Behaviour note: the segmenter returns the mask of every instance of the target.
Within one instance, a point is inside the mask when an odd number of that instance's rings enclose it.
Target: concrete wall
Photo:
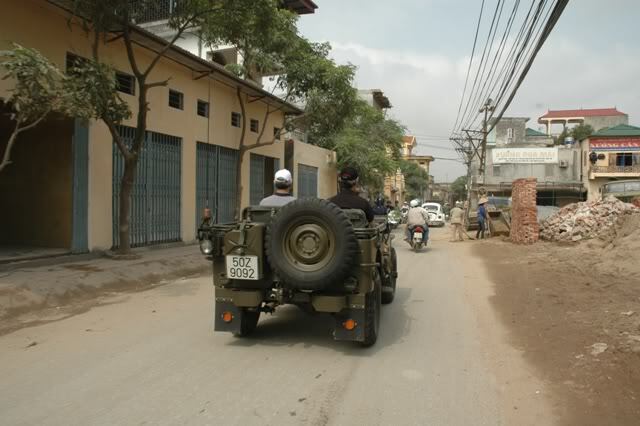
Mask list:
[[[298,165],[301,164],[318,168],[318,198],[328,198],[337,194],[337,174],[335,152],[315,146],[296,141],[294,144],[294,194],[298,195]]]
[[[20,134],[12,152],[12,163],[0,175],[0,240],[0,244],[11,245],[30,245],[42,247],[70,248],[72,233],[72,143],[73,121],[53,118],[35,128]],[[0,152],[4,153],[11,124],[4,115],[0,121]]]
[[[526,142],[526,123],[529,118],[517,117],[503,117],[495,127],[493,131],[492,142],[495,141],[496,145],[505,145],[509,143],[516,144],[521,144]],[[508,141],[508,129],[512,129],[513,133],[513,138],[511,142]]]
[[[195,163],[196,141],[200,141],[235,148],[239,145],[240,129],[231,126],[231,111],[241,112],[234,88],[213,79],[200,78],[187,68],[173,61],[164,59],[159,62],[148,81],[160,81],[171,77],[168,87],[153,88],[149,93],[148,130],[182,138],[182,203],[181,218],[182,240],[189,241],[195,240]],[[90,57],[90,43],[84,32],[77,26],[68,27],[67,17],[60,9],[41,0],[5,0],[3,4],[3,12],[0,16],[0,49],[8,48],[11,41],[39,50],[64,70],[66,53],[71,52],[84,57]],[[105,125],[100,122],[92,122],[89,131],[90,143],[89,154],[89,246],[90,250],[110,248],[112,243],[112,139]],[[102,57],[120,71],[131,72],[122,42],[118,40],[101,47]],[[256,118],[263,124],[267,105],[259,100],[247,104],[246,144],[255,143],[258,135],[249,131],[249,119]],[[256,149],[251,152],[281,159],[282,165],[284,151],[282,141],[272,145]],[[245,207],[249,202],[249,153],[246,153],[242,166],[243,181],[242,202]],[[269,114],[264,140],[272,139],[273,127],[282,127],[283,115],[280,111]],[[169,88],[184,93],[184,111],[168,107]],[[210,121],[196,114],[197,99],[210,101]],[[152,60],[152,53],[136,46],[135,53],[142,68]],[[129,103],[134,115],[125,125],[135,126],[136,96],[121,94],[122,98]],[[10,81],[0,81],[0,96],[5,95],[12,85]]]
[[[595,117],[585,117],[584,124],[588,124],[592,126],[595,131],[608,127],[615,126],[621,124],[628,124],[628,115],[623,115],[617,116]]]
[[[498,184],[515,180],[521,178],[535,178],[540,182],[548,182],[579,183],[581,171],[580,156],[580,148],[572,148],[558,147],[558,155],[559,163],[555,164],[507,164],[493,165],[492,148],[488,148],[487,153],[487,163],[485,179],[485,184]],[[560,161],[566,161],[569,167],[561,168]]]

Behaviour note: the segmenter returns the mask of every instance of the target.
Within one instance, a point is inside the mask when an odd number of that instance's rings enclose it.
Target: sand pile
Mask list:
[[[613,197],[609,197],[605,199],[593,202],[584,202],[571,204],[561,209],[555,214],[544,220],[541,225],[540,237],[544,240],[553,241],[572,242],[588,239],[599,238],[608,239],[612,232],[616,235],[616,227],[628,216],[640,216],[640,208],[621,201]]]

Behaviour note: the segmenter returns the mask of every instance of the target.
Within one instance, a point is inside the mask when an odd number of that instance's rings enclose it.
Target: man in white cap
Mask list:
[[[274,178],[274,183],[275,189],[274,194],[265,198],[260,202],[260,206],[273,207],[278,207],[283,206],[297,198],[291,195],[292,183],[292,177],[290,172],[286,169],[281,169],[276,172]]]

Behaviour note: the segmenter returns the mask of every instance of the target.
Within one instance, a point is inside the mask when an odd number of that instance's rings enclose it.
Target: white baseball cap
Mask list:
[[[290,185],[292,182],[292,176],[289,170],[285,169],[281,169],[276,172],[274,178],[274,183],[285,183]]]

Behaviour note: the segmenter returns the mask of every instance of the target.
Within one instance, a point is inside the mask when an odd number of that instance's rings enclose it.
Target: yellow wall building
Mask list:
[[[149,78],[153,82],[171,78],[167,86],[149,90],[148,135],[138,169],[132,212],[132,244],[139,245],[195,240],[201,208],[206,205],[213,208],[220,221],[232,219],[234,199],[240,191],[234,186],[241,129],[237,120],[240,110],[237,89],[246,101],[246,145],[257,142],[258,132],[251,128],[253,119],[262,128],[267,110],[276,111],[268,115],[263,141],[269,141],[277,128],[282,128],[284,115],[302,113],[297,108],[278,99],[254,84],[237,78],[219,66],[178,49],[171,49],[165,58],[161,59]],[[117,244],[117,195],[121,163],[107,128],[100,120],[84,124],[75,120],[53,116],[34,129],[21,135],[14,150],[13,163],[0,176],[0,245],[32,245],[64,248],[77,252],[108,249]],[[0,17],[0,50],[9,48],[12,42],[38,50],[62,69],[73,56],[90,57],[90,40],[78,25],[68,25],[69,16],[65,10],[44,0],[4,0]],[[242,207],[270,192],[273,172],[288,162],[295,176],[294,195],[302,185],[307,194],[326,197],[334,194],[336,184],[335,153],[299,142],[292,143],[290,158],[285,159],[285,140],[246,152],[242,162]],[[163,45],[163,40],[140,29],[133,29],[136,40],[135,53],[142,67],[150,62],[154,50]],[[116,40],[101,46],[102,57],[126,77],[131,72],[122,41]],[[134,116],[123,124],[122,133],[127,134],[135,124],[137,105],[135,82],[133,94],[119,93],[122,99],[129,103]],[[11,126],[4,107],[0,121],[0,148],[3,152]],[[13,83],[7,80],[0,80],[0,98],[7,97]]]

